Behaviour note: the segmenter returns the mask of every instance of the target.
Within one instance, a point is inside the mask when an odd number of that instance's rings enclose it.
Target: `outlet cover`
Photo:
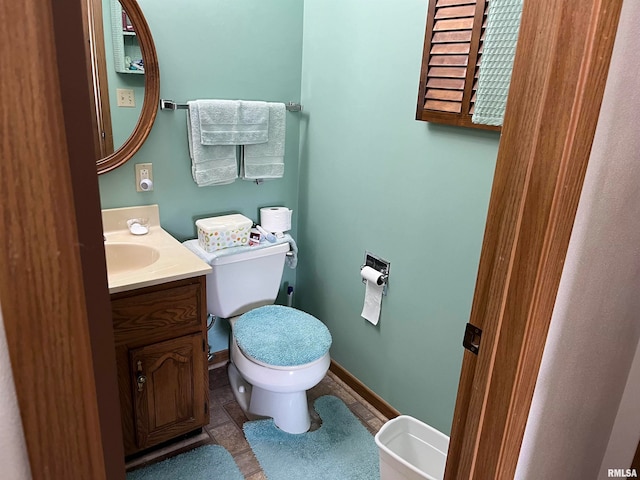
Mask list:
[[[121,89],[116,89],[117,99],[117,103],[118,107],[135,107],[135,97],[133,89]]]
[[[140,192],[144,192],[153,190],[153,185],[151,188],[144,190],[146,189],[141,188],[141,180],[147,179],[153,181],[153,176],[152,163],[142,163],[140,164],[135,164],[136,184],[136,191]]]

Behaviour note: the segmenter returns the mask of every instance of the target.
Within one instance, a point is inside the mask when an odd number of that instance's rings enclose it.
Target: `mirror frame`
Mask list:
[[[123,8],[131,20],[137,35],[144,62],[145,76],[145,92],[140,115],[133,132],[121,147],[106,157],[97,160],[97,174],[106,173],[124,164],[139,150],[149,134],[157,114],[160,94],[159,71],[157,55],[149,27],[139,5],[136,0],[119,0]]]

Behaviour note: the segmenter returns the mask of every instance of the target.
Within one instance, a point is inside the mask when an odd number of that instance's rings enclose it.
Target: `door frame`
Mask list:
[[[465,350],[444,479],[506,479],[514,477],[532,399],[597,123],[620,12],[622,0],[525,0],[513,73],[493,184],[470,322],[483,331],[478,356]]]
[[[88,72],[78,66],[78,59],[85,59],[85,50],[81,0],[57,0],[48,2],[26,0],[22,2],[0,2],[0,16],[5,20],[0,31],[3,60],[19,67],[0,70],[0,105],[9,114],[0,118],[0,190],[2,197],[0,204],[0,299],[11,364],[32,478],[57,480],[61,478],[124,479],[124,452],[122,444],[110,307],[103,242]]]
[[[2,241],[3,252],[0,258],[0,299],[33,478],[124,478],[121,439],[109,434],[105,402],[98,402],[97,368],[109,368],[97,363],[97,350],[107,351],[113,343],[97,325],[103,325],[109,315],[101,310],[108,298],[102,243],[99,197],[95,167],[90,161],[94,146],[83,133],[90,130],[90,97],[76,88],[73,101],[68,87],[83,77],[82,68],[69,75],[57,67],[55,57],[85,58],[67,37],[81,38],[81,0],[58,0],[46,3],[29,0],[3,3],[0,10],[7,20],[0,32],[6,45],[20,38],[23,46],[10,53],[7,64],[21,64],[19,79],[29,78],[42,87],[40,92],[23,90],[23,97],[2,94],[21,89],[14,69],[2,69],[0,76],[2,107],[12,109],[11,135],[2,135],[0,146],[7,155],[0,166]],[[622,0],[527,0],[523,11],[521,41],[515,63],[510,96],[495,175],[471,319],[484,330],[478,358],[465,351],[445,479],[513,478],[520,446],[597,119]],[[13,242],[29,233],[23,228],[42,226],[23,212],[36,212],[47,221],[38,242]],[[117,395],[117,385],[106,382],[102,393]],[[39,108],[37,116],[23,106],[29,99]],[[17,271],[10,255],[20,254],[21,270]],[[72,22],[62,12],[78,19],[78,32]],[[20,62],[27,52],[29,63]]]

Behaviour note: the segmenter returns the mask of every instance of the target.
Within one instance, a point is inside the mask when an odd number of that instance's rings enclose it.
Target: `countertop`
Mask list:
[[[211,272],[211,267],[164,230],[160,227],[158,205],[139,207],[130,207],[102,210],[105,245],[112,243],[123,243],[143,245],[152,247],[159,252],[159,258],[150,265],[138,269],[117,273],[108,273],[109,290],[111,294],[207,274]],[[142,235],[134,235],[130,232],[126,222],[133,218],[147,218],[149,226],[149,233]]]

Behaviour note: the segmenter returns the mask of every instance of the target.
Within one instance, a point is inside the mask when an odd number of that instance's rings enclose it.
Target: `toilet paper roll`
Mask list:
[[[260,209],[260,225],[266,230],[273,233],[280,232],[285,232],[291,229],[291,224],[292,210],[286,207],[266,207]]]
[[[384,283],[382,281],[382,274],[378,271],[368,266],[361,269],[361,275],[366,281],[365,295],[363,309],[361,315],[364,318],[374,325],[377,325],[379,320]]]

